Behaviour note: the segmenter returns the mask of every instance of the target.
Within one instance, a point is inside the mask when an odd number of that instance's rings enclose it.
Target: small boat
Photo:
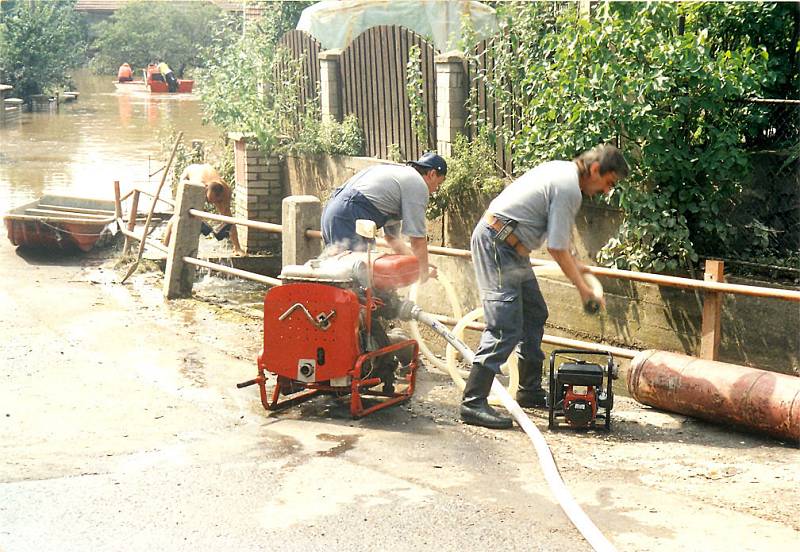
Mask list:
[[[156,65],[149,65],[144,72],[147,79],[147,89],[152,93],[169,93],[169,87],[167,83]],[[174,93],[192,93],[194,81],[190,79],[177,79],[178,87]]]
[[[9,239],[13,245],[60,250],[79,250],[87,253],[94,247],[100,238],[116,231],[116,220],[113,200],[104,200],[53,195],[45,195],[38,200],[13,209],[3,217]]]
[[[147,89],[152,93],[169,93],[167,82],[161,80],[152,79],[148,81]],[[193,85],[194,81],[189,79],[178,79],[178,90],[174,93],[191,93],[193,89]]]
[[[131,81],[112,81],[117,91],[122,92],[147,92],[147,86],[144,80],[133,80]]]

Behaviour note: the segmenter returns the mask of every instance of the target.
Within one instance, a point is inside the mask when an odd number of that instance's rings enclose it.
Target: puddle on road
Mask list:
[[[336,446],[326,451],[318,451],[316,456],[331,457],[337,457],[354,448],[359,439],[360,435],[344,435],[318,434],[317,438],[323,441],[336,443]]]

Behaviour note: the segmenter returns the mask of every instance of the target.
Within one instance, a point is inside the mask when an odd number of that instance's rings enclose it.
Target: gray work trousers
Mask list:
[[[490,369],[496,373],[500,373],[500,367],[516,347],[521,362],[542,363],[545,357],[541,347],[545,323],[548,317],[548,310],[528,258],[521,257],[512,246],[495,240],[497,232],[482,219],[473,232],[471,239],[471,249],[475,272],[481,295],[486,325],[473,363]]]

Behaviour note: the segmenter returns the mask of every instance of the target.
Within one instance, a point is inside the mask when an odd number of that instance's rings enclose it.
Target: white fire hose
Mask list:
[[[463,377],[457,367],[457,350],[468,365],[472,365],[474,354],[460,339],[467,324],[482,316],[484,310],[480,307],[462,317],[460,303],[451,282],[441,272],[437,278],[444,288],[456,317],[460,319],[452,332],[434,317],[424,311],[415,303],[417,296],[417,285],[412,286],[409,297],[413,305],[410,315],[413,336],[427,360],[440,369],[446,370],[458,387],[463,390],[465,383]],[[541,432],[512,397],[518,385],[518,370],[515,362],[508,369],[510,373],[510,382],[508,390],[495,378],[492,384],[492,397],[498,400],[504,406],[530,439],[535,449],[542,470],[549,487],[564,512],[596,552],[615,552],[615,548],[594,524],[574,499],[561,478],[551,452]],[[448,342],[446,363],[435,357],[425,343],[418,329],[417,321],[424,323]],[[602,288],[593,275],[590,282],[597,296],[602,296]],[[542,267],[549,271],[548,267]]]

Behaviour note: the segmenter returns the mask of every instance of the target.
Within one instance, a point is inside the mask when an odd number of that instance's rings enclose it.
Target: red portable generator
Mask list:
[[[278,410],[305,401],[319,394],[350,396],[350,414],[357,418],[406,400],[413,394],[418,364],[418,344],[415,340],[388,337],[386,329],[388,321],[395,319],[401,302],[396,290],[415,282],[419,276],[419,265],[416,257],[409,255],[372,255],[348,251],[334,256],[312,260],[303,265],[285,266],[280,276],[283,284],[269,290],[264,297],[264,338],[262,351],[258,358],[258,377],[237,386],[259,385],[262,404],[268,410]],[[276,374],[277,382],[269,397],[266,389],[267,373]]]
[[[553,429],[558,427],[558,420],[563,418],[569,426],[576,428],[585,428],[596,427],[598,418],[603,420],[605,430],[610,430],[611,424],[610,412],[613,406],[613,396],[612,381],[614,373],[613,358],[610,353],[601,353],[578,350],[555,350],[550,357],[549,386],[548,404],[549,414],[548,428]],[[606,366],[575,359],[571,362],[562,362],[557,369],[555,363],[557,357],[563,355],[607,355]]]

